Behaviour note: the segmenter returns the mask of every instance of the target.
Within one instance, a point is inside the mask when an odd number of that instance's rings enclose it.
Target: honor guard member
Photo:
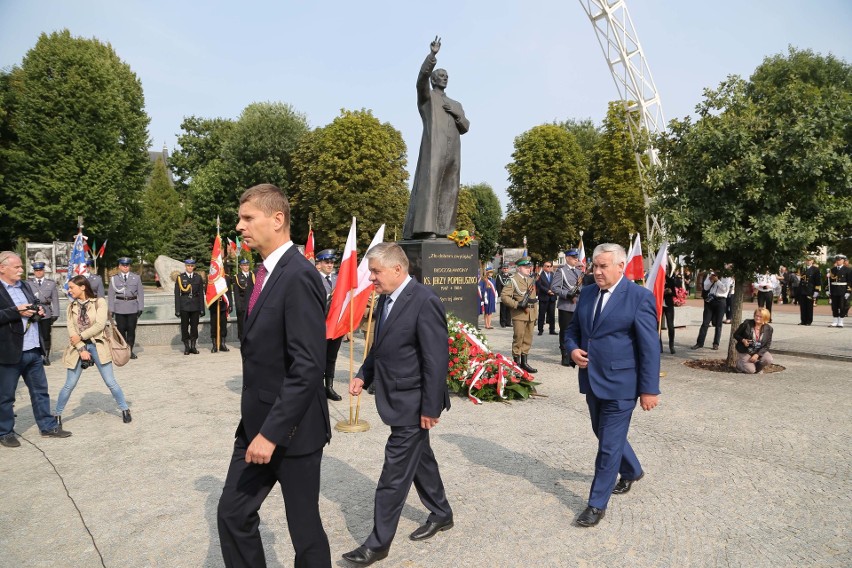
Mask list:
[[[331,297],[334,288],[336,284],[337,275],[333,273],[336,254],[333,249],[325,249],[316,254],[316,266],[321,276],[326,293],[326,314],[330,305]],[[333,382],[337,357],[343,336],[336,339],[327,339],[324,378],[326,395],[327,399],[335,401],[340,401],[342,397],[333,390]]]
[[[848,266],[845,265],[846,256],[842,254],[838,254],[835,258],[835,264],[830,270],[828,280],[828,293],[830,297],[833,320],[829,327],[843,328],[844,310],[845,304],[849,299],[852,292],[852,275]]]
[[[190,258],[185,260],[185,271],[176,278],[174,293],[175,297],[175,316],[181,318],[181,339],[185,347],[184,355],[199,354],[197,349],[198,325],[199,318],[205,315],[205,293],[203,280],[199,275],[194,273],[196,261]]]
[[[232,280],[233,298],[234,298],[237,317],[238,331],[238,339],[242,342],[243,327],[247,309],[255,281],[255,275],[250,269],[250,261],[244,258],[239,261],[239,270],[236,276]]]
[[[566,264],[557,270],[553,281],[552,290],[557,294],[557,308],[559,328],[559,346],[561,354],[561,366],[571,366],[570,354],[565,349],[565,333],[575,312],[577,299],[582,287],[583,271],[578,267],[579,261],[579,253],[576,248],[565,251],[565,258]]]
[[[86,261],[87,266],[86,271],[83,275],[89,280],[92,290],[97,298],[105,298],[105,293],[104,284],[101,276],[95,273],[91,273],[94,266],[94,262],[91,258]]]
[[[800,325],[811,325],[813,321],[813,308],[815,300],[818,298],[821,287],[821,275],[819,269],[815,266],[813,257],[807,257],[805,269],[801,270],[800,281],[798,289],[798,297],[800,312]]]
[[[534,328],[538,316],[537,305],[536,288],[534,280],[531,276],[531,261],[529,257],[523,257],[516,262],[517,271],[510,280],[509,284],[504,287],[501,293],[501,303],[505,303],[510,309],[510,314],[513,327],[513,335],[512,352],[515,363],[529,373],[536,373],[538,370],[528,365],[528,354],[532,344]]]
[[[500,268],[500,271],[496,279],[495,286],[498,298],[500,297],[505,286],[509,285],[512,276],[509,272],[509,266],[507,263],[503,263]],[[500,327],[507,327],[511,325],[510,308],[501,301],[499,310],[500,316]]]
[[[210,322],[211,338],[213,345],[211,349],[211,353],[215,353],[219,351],[228,352],[229,350],[225,343],[227,335],[227,321],[233,305],[233,297],[231,293],[231,277],[226,273],[223,274],[227,285],[225,293],[221,296],[209,307],[210,315]]]
[[[135,342],[135,333],[139,317],[144,309],[144,291],[141,278],[138,274],[130,271],[132,260],[128,257],[123,257],[118,260],[118,272],[110,278],[108,294],[108,310],[114,317],[117,328],[125,339],[131,350],[131,359],[138,359],[133,349]]]
[[[55,280],[45,277],[45,262],[34,262],[32,266],[34,276],[27,281],[36,299],[37,304],[42,307],[45,315],[38,323],[39,333],[42,346],[44,350],[43,362],[46,367],[50,365],[51,340],[52,326],[59,316],[59,300],[58,287]]]

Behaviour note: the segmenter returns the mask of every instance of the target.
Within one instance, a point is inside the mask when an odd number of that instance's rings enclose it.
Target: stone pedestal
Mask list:
[[[434,290],[444,303],[446,311],[476,327],[479,315],[479,300],[477,288],[479,267],[478,252],[478,243],[474,240],[470,246],[458,247],[456,243],[447,239],[432,239],[430,240],[403,240],[398,243],[406,253],[410,263],[409,272],[415,279]]]

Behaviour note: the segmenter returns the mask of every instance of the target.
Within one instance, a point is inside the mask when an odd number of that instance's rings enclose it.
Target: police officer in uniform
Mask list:
[[[132,260],[128,257],[121,257],[118,261],[118,272],[110,278],[108,294],[108,311],[114,315],[116,326],[125,339],[131,350],[131,359],[137,359],[137,356],[133,350],[135,342],[135,335],[138,319],[144,309],[144,291],[141,278],[138,274],[130,271]]]
[[[500,268],[500,271],[496,279],[495,285],[497,296],[500,297],[505,286],[509,285],[512,276],[509,272],[509,266],[507,263],[503,263]],[[511,325],[510,308],[500,300],[500,326],[505,328]]]
[[[835,258],[835,266],[831,267],[828,281],[829,288],[828,292],[830,296],[832,312],[834,319],[833,323],[828,327],[836,327],[840,328],[844,327],[843,323],[845,303],[848,301],[852,292],[852,275],[848,266],[845,265],[846,256],[842,254],[838,254]]]
[[[813,310],[814,302],[819,294],[821,286],[821,275],[819,269],[815,266],[813,257],[806,258],[806,266],[801,272],[798,290],[798,299],[800,311],[800,325],[810,326],[813,321]]]
[[[97,298],[105,298],[105,293],[104,284],[101,276],[95,273],[92,273],[92,269],[94,265],[94,261],[92,259],[88,259],[86,263],[87,267],[86,271],[83,275],[88,279],[94,293]]]
[[[510,280],[509,284],[504,287],[501,293],[501,303],[505,303],[509,307],[513,326],[513,335],[512,352],[515,363],[529,373],[536,373],[537,369],[531,367],[528,363],[528,354],[532,344],[534,329],[538,314],[535,282],[531,275],[531,258],[523,257],[516,262],[517,272]]]
[[[255,281],[255,275],[250,269],[250,261],[244,258],[239,261],[239,270],[236,276],[232,280],[232,287],[237,317],[238,331],[238,340],[242,340],[243,327],[247,309]]]
[[[219,351],[228,352],[229,348],[225,345],[225,340],[227,336],[227,320],[233,305],[233,297],[231,293],[231,278],[226,272],[223,277],[225,278],[227,285],[225,293],[221,296],[209,307],[210,315],[210,322],[211,338],[213,345],[211,349],[211,353],[215,353]]]
[[[194,272],[196,261],[190,258],[185,260],[185,272],[177,277],[174,290],[175,300],[175,316],[181,318],[181,339],[185,347],[184,355],[199,354],[197,349],[198,327],[199,318],[205,315],[205,295],[203,279]]]
[[[326,314],[330,305],[332,292],[336,284],[337,275],[333,273],[336,254],[333,249],[324,249],[315,256],[317,270],[319,271],[321,277],[327,294],[326,309]],[[326,352],[326,359],[324,376],[326,395],[327,399],[335,401],[339,401],[343,398],[333,390],[333,383],[337,356],[343,337],[343,336],[336,339],[327,339]]]
[[[38,323],[41,344],[44,350],[43,362],[46,367],[50,365],[51,340],[52,326],[59,316],[59,302],[58,287],[56,281],[45,277],[45,262],[33,262],[32,267],[34,276],[27,281],[38,304],[43,308],[44,316]]]
[[[573,317],[576,308],[576,304],[582,285],[583,271],[578,267],[579,261],[577,248],[565,251],[566,265],[561,267],[556,271],[551,289],[556,293],[559,330],[559,346],[561,354],[561,366],[571,366],[570,354],[565,350],[565,332]]]

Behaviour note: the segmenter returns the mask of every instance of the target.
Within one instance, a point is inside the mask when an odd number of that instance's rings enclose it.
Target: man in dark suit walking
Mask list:
[[[539,300],[538,325],[538,335],[543,335],[545,322],[548,324],[550,335],[556,335],[555,326],[555,310],[557,302],[557,297],[556,293],[553,289],[554,279],[553,269],[553,261],[544,261],[541,273],[536,280],[536,286],[537,296]]]
[[[599,442],[593,481],[587,507],[576,520],[577,524],[586,527],[594,526],[603,518],[611,494],[627,494],[632,484],[643,477],[644,472],[627,438],[630,421],[638,397],[643,410],[651,410],[658,404],[660,357],[655,298],[650,291],[623,278],[626,254],[620,245],[609,243],[597,246],[593,255],[595,285],[585,286],[581,292],[575,313],[566,333],[566,349],[579,369],[580,392],[586,395],[593,430]]]
[[[329,416],[322,379],[325,356],[325,292],[317,271],[290,241],[290,207],[282,191],[272,184],[261,184],[245,190],[240,200],[238,229],[247,245],[260,253],[264,261],[258,266],[255,284],[248,304],[242,339],[243,383],[241,403],[241,420],[237,428],[233,454],[218,508],[218,525],[221,547],[226,567],[266,567],[260,534],[258,510],[277,481],[281,484],[296,567],[331,567],[329,544],[319,513],[320,466],[323,450],[331,435]]]
[[[406,498],[413,482],[421,501],[431,512],[426,522],[408,537],[415,541],[424,540],[453,527],[453,516],[429,440],[429,430],[438,424],[441,412],[450,407],[446,378],[448,363],[448,336],[444,306],[433,291],[412,279],[408,273],[408,260],[402,248],[394,243],[383,243],[373,247],[367,254],[371,281],[380,297],[377,307],[378,319],[374,345],[361,368],[350,383],[350,394],[358,397],[363,387],[375,384],[376,407],[382,420],[392,428],[386,445],[384,466],[376,490],[373,530],[362,546],[343,555],[344,559],[360,566],[366,566],[386,557],[395,534]]]

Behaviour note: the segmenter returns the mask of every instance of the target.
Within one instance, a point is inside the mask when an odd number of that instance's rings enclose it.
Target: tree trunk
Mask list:
[[[732,370],[736,365],[737,353],[735,348],[736,342],[734,338],[734,333],[739,326],[742,320],[742,306],[745,293],[749,285],[748,281],[742,278],[736,278],[735,291],[732,303],[731,325],[729,343],[726,363]]]

